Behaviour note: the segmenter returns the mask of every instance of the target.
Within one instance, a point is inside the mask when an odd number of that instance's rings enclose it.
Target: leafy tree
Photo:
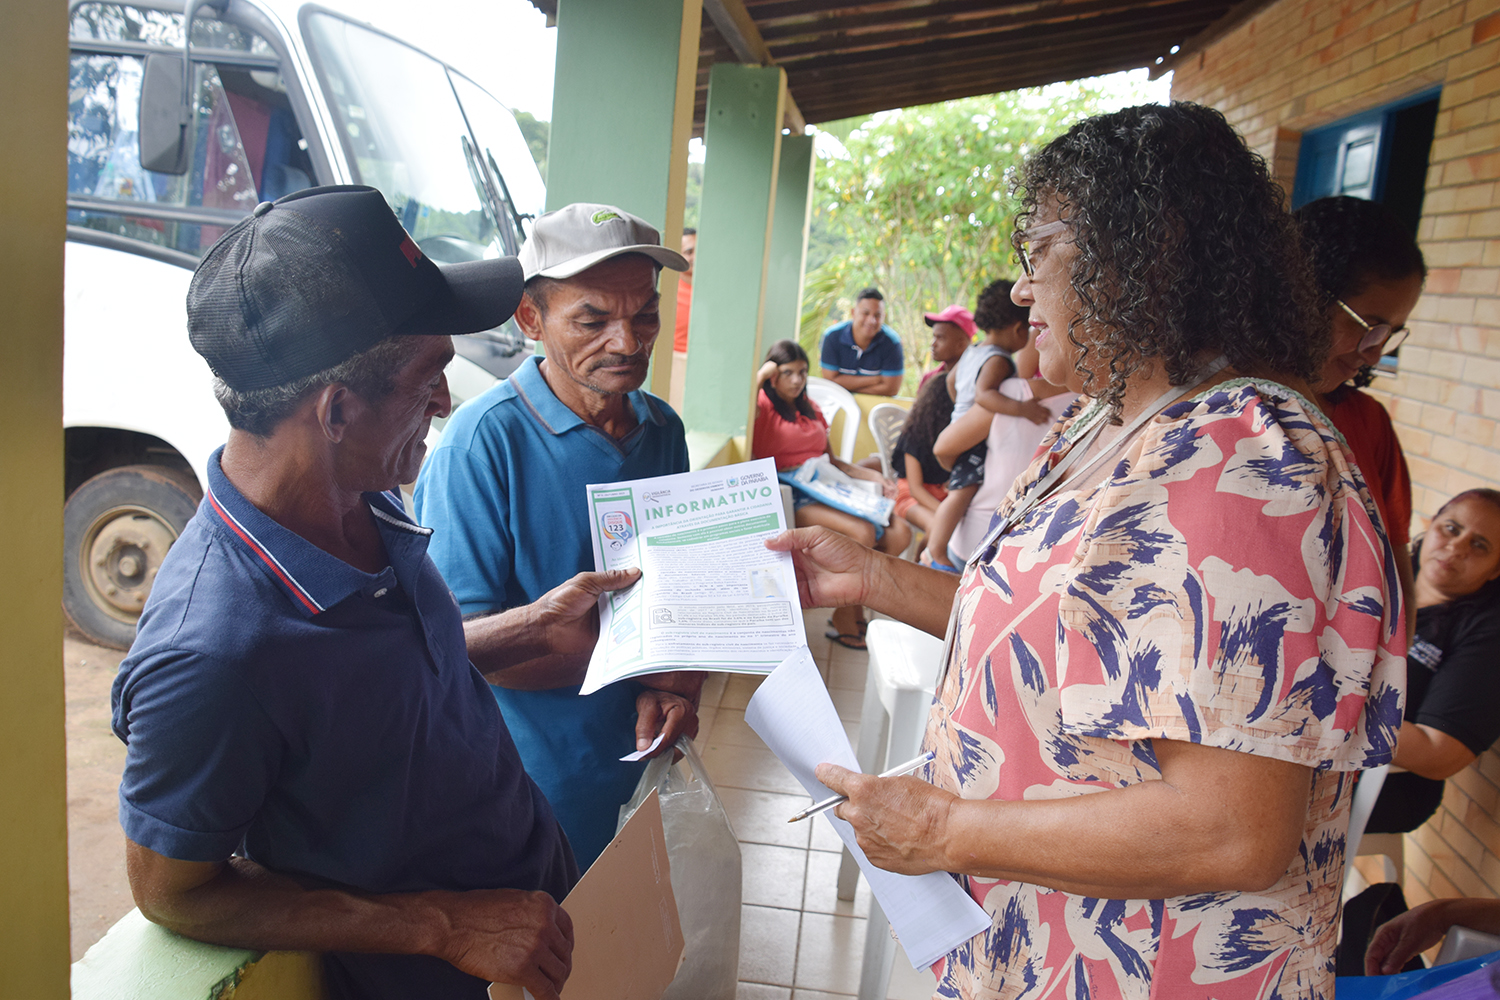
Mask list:
[[[1011,188],[1026,157],[1077,120],[1120,103],[1119,94],[1079,84],[975,97],[883,113],[856,123],[840,122],[825,130],[840,136],[846,156],[819,151],[800,338],[812,354],[824,326],[847,318],[854,293],[868,285],[880,286],[887,300],[888,323],[901,333],[908,363],[905,391],[913,391],[931,342],[922,315],[956,302],[972,307],[977,293],[987,282],[1019,273],[1008,241],[1016,207]]]
[[[540,174],[545,180],[547,173],[547,161],[550,136],[550,121],[540,120],[527,111],[515,111],[514,116],[535,161]]]

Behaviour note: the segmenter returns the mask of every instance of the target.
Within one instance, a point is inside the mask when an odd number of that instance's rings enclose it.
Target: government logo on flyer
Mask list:
[[[612,550],[619,550],[635,536],[634,526],[630,517],[625,511],[610,511],[603,514],[601,521],[601,534]]]

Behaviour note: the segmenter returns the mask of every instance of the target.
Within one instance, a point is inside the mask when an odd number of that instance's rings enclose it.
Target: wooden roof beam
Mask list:
[[[755,22],[746,10],[742,0],[703,0],[703,9],[720,35],[741,62],[770,66],[776,64]],[[786,96],[783,126],[800,135],[805,132],[806,121],[789,90]]]
[[[1105,18],[1133,23],[1158,23],[1167,19],[1184,22],[1194,28],[1209,22],[1215,12],[1211,7],[1207,17],[1200,14],[1205,5],[1193,0],[1161,0],[1148,4],[1124,0],[1091,0],[1073,5],[1066,14],[1059,12],[1045,16],[1007,14],[991,15],[924,27],[908,25],[854,32],[829,30],[820,34],[807,33],[775,43],[778,61],[789,68],[799,59],[899,51],[903,48],[918,45],[930,47],[940,45],[959,48],[987,45],[989,41],[1019,30],[1060,31],[1086,30]]]

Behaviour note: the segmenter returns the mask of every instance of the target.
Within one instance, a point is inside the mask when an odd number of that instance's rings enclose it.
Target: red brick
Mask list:
[[[1500,13],[1495,13],[1481,19],[1474,24],[1472,35],[1472,44],[1477,46],[1489,40],[1500,36]]]

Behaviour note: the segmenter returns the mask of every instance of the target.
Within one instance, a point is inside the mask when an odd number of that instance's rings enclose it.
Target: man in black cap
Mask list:
[[[466,638],[457,605],[426,552],[430,531],[408,519],[395,489],[416,476],[430,422],[451,409],[443,368],[454,354],[450,336],[490,328],[509,318],[521,295],[522,269],[511,257],[438,267],[422,254],[374,188],[313,188],[261,206],[210,249],[194,276],[187,301],[191,341],[219,377],[214,388],[232,427],[227,444],[212,458],[203,505],[165,559],[114,688],[114,729],[129,748],[119,799],[132,891],[145,916],[189,937],[236,947],[323,951],[330,993],[337,997],[484,997],[489,980],[521,984],[538,1000],[555,997],[571,968],[572,924],[557,904],[579,877],[574,857],[546,800],[525,772],[485,679],[547,652],[575,653],[593,646],[590,612],[601,592],[631,583],[634,574],[576,576],[526,608],[489,618]]]

